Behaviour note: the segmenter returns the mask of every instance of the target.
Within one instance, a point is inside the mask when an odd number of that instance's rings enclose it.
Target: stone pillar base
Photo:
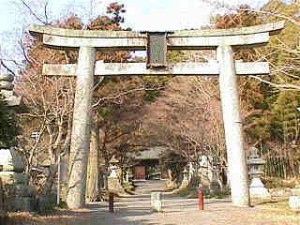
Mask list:
[[[291,191],[291,196],[289,198],[289,206],[291,210],[299,213],[300,211],[300,185],[298,185],[293,189]]]
[[[253,198],[270,198],[271,196],[267,189],[265,187],[260,178],[256,178],[256,177],[251,180],[250,189],[250,197]]]
[[[300,196],[290,196],[289,200],[288,204],[289,202],[289,206],[291,210],[296,212],[300,212]]]
[[[162,212],[162,193],[160,192],[152,192],[151,195],[151,209],[156,212]]]

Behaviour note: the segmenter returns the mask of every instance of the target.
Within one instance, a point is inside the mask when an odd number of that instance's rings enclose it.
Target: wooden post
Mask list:
[[[60,204],[60,197],[61,193],[60,195],[61,178],[61,154],[58,155],[57,170],[57,185],[56,204],[58,207]]]
[[[70,152],[69,167],[69,178],[67,198],[67,204],[69,208],[82,208],[85,204],[85,197],[86,185],[87,167],[90,139],[90,127],[92,92],[94,75],[95,59],[95,48],[89,47],[80,47],[78,62],[76,73],[77,77],[74,107],[73,118],[73,126],[72,131]]]
[[[202,187],[200,187],[198,191],[198,206],[199,210],[204,210],[204,188]]]
[[[222,45],[217,48],[217,56],[219,61],[220,69],[219,83],[220,87],[220,92],[222,103],[223,119],[227,152],[229,171],[229,176],[231,188],[232,201],[233,205],[237,206],[248,207],[250,203],[249,200],[249,194],[247,170],[245,153],[243,147],[242,124],[241,124],[239,96],[238,92],[234,60],[234,53],[232,47],[227,45]]]
[[[109,212],[112,213],[114,212],[114,193],[109,193]]]

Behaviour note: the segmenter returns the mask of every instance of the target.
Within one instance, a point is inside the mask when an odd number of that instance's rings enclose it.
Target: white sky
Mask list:
[[[136,30],[151,30],[174,29],[193,28],[198,27],[209,22],[209,18],[214,11],[216,11],[216,7],[213,2],[218,2],[222,7],[222,4],[227,5],[249,4],[252,7],[257,7],[262,5],[269,0],[120,0],[119,2],[124,3],[127,10],[125,21],[126,25],[131,27]],[[49,0],[48,8],[50,17],[55,19],[73,12],[87,18],[92,14],[103,14],[106,5],[110,2],[115,2],[112,0]],[[27,10],[23,7],[19,0],[0,0],[0,32],[11,30],[14,28],[19,28],[27,22],[29,18]],[[24,0],[30,4],[37,14],[44,13],[40,3],[48,0]]]
[[[217,12],[222,12],[222,5],[229,5],[234,6],[247,3],[254,8],[260,7],[269,0],[120,0],[119,2],[124,3],[127,11],[125,15],[125,27],[130,27],[134,30],[174,30],[192,28],[199,28],[204,25],[208,25],[211,15]],[[28,11],[21,3],[20,0],[0,0],[0,45],[1,47],[0,56],[5,57],[12,58],[18,51],[17,43],[20,39],[22,34],[30,23],[39,23],[33,20]],[[56,20],[71,13],[76,13],[87,21],[94,16],[105,13],[105,8],[111,0],[48,0],[48,13],[50,20]],[[38,16],[43,14],[43,8],[40,3],[47,0],[26,0]],[[218,7],[211,2],[219,2]]]

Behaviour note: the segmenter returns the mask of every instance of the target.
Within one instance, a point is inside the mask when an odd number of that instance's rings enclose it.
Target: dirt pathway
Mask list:
[[[138,195],[123,197],[116,200],[114,213],[109,213],[107,203],[103,202],[91,204],[88,209],[75,212],[63,212],[61,216],[54,216],[42,218],[43,224],[52,225],[198,225],[202,224],[211,225],[284,225],[300,225],[300,215],[296,215],[288,212],[274,209],[265,209],[264,205],[248,208],[238,208],[232,206],[229,199],[223,200],[205,200],[205,211],[199,211],[197,207],[197,199],[187,199],[165,194],[163,196],[163,213],[155,213],[150,211],[150,194],[145,194],[140,192],[149,192],[147,188],[149,183],[143,183]],[[156,187],[161,187],[158,182]]]
[[[300,225],[300,214],[298,218],[295,215],[282,213],[282,212],[266,210],[260,207],[246,208],[240,208],[232,207],[229,200],[214,200],[206,201],[206,206],[205,211],[199,211],[197,208],[197,199],[185,199],[172,196],[164,196],[164,212],[160,213],[154,213],[150,211],[149,203],[150,205],[149,195],[141,195],[118,199],[116,203],[114,213],[109,213],[105,203],[96,204],[92,204],[89,210],[82,212],[71,213],[68,218],[49,218],[45,224],[74,225],[197,225],[201,224],[214,225],[259,225],[263,224],[270,225],[283,225],[287,224],[292,225]]]

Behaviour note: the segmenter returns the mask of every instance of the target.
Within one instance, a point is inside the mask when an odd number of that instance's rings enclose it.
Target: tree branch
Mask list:
[[[250,77],[258,80],[264,83],[281,90],[287,90],[300,91],[300,86],[298,85],[290,84],[286,83],[282,84],[278,84],[268,81],[265,80],[257,76],[250,76]]]
[[[162,87],[154,88],[144,88],[146,87],[132,89],[127,91],[125,91],[114,96],[110,96],[97,99],[99,100],[94,104],[92,106],[93,108],[97,107],[100,103],[104,101],[109,100],[117,99],[121,97],[135,92],[142,91],[148,91],[161,90],[165,88],[163,85]]]
[[[46,16],[45,20],[44,20],[37,15],[32,9],[24,0],[20,0],[21,2],[28,10],[31,15],[40,22],[44,24],[45,25],[49,25],[48,20],[47,22],[48,18],[46,15],[45,18]],[[46,8],[48,4],[48,1],[46,2],[44,7],[45,7],[44,11],[45,13],[47,12]]]

